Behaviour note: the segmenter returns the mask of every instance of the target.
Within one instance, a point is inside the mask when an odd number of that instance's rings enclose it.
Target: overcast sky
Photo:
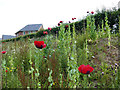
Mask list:
[[[61,20],[65,22],[72,21],[71,18],[76,17],[77,19],[75,20],[77,20],[81,19],[87,15],[86,12],[89,11],[94,11],[98,9],[100,10],[104,7],[108,8],[117,7],[117,5],[120,0],[0,0],[0,39],[4,33],[4,35],[14,35],[16,35],[14,34],[25,26],[29,24],[43,24],[44,29],[48,29],[46,28],[51,27],[57,26],[58,22]]]

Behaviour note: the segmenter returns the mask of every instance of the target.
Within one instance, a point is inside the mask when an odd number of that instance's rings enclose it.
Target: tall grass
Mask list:
[[[53,36],[54,35],[46,35],[45,37],[41,38],[35,38],[32,40],[28,38],[13,42],[9,42],[3,43],[2,50],[6,50],[7,52],[6,54],[2,54],[2,60],[1,58],[2,64],[2,87],[5,88],[5,87],[10,88],[118,88],[119,86],[118,69],[119,71],[118,66],[113,65],[118,62],[116,61],[110,64],[114,67],[111,67],[109,63],[107,62],[109,61],[107,56],[112,54],[111,52],[107,53],[106,42],[109,46],[112,44],[110,35],[110,30],[108,26],[109,26],[107,20],[107,15],[105,21],[106,29],[106,34],[102,23],[102,28],[99,28],[99,32],[97,32],[97,31],[94,18],[88,14],[87,19],[87,27],[85,33],[80,34],[76,34],[75,25],[75,23],[73,23],[72,33],[70,30],[70,26],[69,24],[67,29],[66,31],[63,24],[60,25],[59,36],[57,34]],[[78,67],[83,64],[87,65],[88,64],[94,68],[93,72],[89,74],[83,74],[78,71]],[[34,44],[34,40],[43,41],[47,45],[45,48],[41,49],[36,48]],[[106,35],[107,35],[108,42],[107,43],[104,39],[106,39]],[[9,70],[6,73],[5,70]],[[101,39],[102,37],[102,42],[100,41]]]

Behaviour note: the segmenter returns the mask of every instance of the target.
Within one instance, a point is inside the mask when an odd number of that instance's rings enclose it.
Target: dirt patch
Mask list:
[[[116,62],[118,64],[119,63],[118,60],[118,37],[113,38],[112,36],[111,40],[111,44],[109,48],[108,43],[108,39],[107,38],[101,39],[98,40],[98,43],[95,44],[90,46],[90,51],[93,52],[94,52],[94,57],[96,58],[93,58],[93,62],[96,64],[102,65],[101,64],[101,62],[104,62],[108,64],[109,66],[114,65],[115,65]]]

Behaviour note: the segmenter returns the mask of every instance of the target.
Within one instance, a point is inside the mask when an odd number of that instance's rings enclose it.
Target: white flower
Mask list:
[[[92,58],[95,58],[95,56],[92,56]]]

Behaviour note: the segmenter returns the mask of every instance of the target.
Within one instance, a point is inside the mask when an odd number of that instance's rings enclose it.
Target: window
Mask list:
[[[35,31],[32,32],[35,33]]]
[[[29,31],[29,35],[31,32],[32,31]]]
[[[23,35],[25,35],[25,32],[23,32]]]

